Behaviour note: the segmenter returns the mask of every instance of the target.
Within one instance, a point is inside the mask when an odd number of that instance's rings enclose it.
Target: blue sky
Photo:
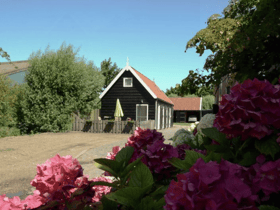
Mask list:
[[[229,0],[175,0],[171,1],[161,0],[132,0],[128,1],[122,0],[104,0],[100,1],[92,0],[14,0],[1,0],[0,12],[2,17],[0,34],[1,46],[10,55],[11,61],[27,60],[32,52],[36,52],[40,49],[43,53],[49,44],[51,50],[58,50],[65,40],[66,45],[72,44],[75,50],[81,47],[77,56],[84,57],[87,61],[92,60],[98,68],[102,61],[111,57],[111,61],[120,68],[124,68],[128,56],[130,65],[156,83],[159,88],[164,91],[181,83],[182,79],[188,76],[190,70],[202,70],[206,59],[212,53],[209,49],[200,57],[195,48],[191,48],[185,53],[186,44],[198,32],[206,27],[207,19],[214,14],[222,14],[223,9],[228,6]],[[21,72],[10,76],[11,79],[19,83],[23,83],[25,73]],[[0,62],[7,62],[1,56]],[[203,75],[211,74],[205,70]]]

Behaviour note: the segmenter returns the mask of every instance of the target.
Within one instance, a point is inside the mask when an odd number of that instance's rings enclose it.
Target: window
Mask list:
[[[123,87],[132,87],[132,78],[123,78]]]
[[[148,104],[136,104],[136,120],[145,121],[149,120],[148,119]]]

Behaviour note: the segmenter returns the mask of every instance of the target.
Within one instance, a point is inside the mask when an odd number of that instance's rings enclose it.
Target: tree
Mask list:
[[[12,80],[8,77],[6,75],[0,74],[0,122],[0,127],[12,127],[16,125],[16,120],[14,114],[15,113],[15,109],[14,105],[17,99],[16,96],[18,86],[17,84],[12,87]]]
[[[209,86],[203,85],[201,85],[200,83],[202,80],[196,76],[198,75],[199,72],[197,68],[196,70],[198,73],[194,73],[193,69],[189,71],[189,76],[182,80],[181,86],[180,84],[176,84],[176,87],[174,88],[171,87],[169,91],[167,88],[166,95],[170,96],[169,95],[171,94],[176,95],[181,97],[185,97],[187,95],[195,95],[200,97],[208,95],[213,95],[213,93],[214,89],[212,84],[208,85]]]
[[[206,110],[213,109],[213,106],[215,98],[213,95],[205,95],[207,96],[203,96],[202,99],[202,110]]]
[[[11,62],[9,54],[0,47],[0,56],[6,59],[6,60]]]
[[[121,68],[118,68],[115,62],[113,66],[110,57],[107,62],[106,58],[105,60],[101,62],[101,70],[102,74],[105,78],[105,83],[102,91],[104,91],[121,70]]]
[[[165,94],[169,97],[173,97],[175,96],[171,96],[169,95],[174,95],[179,96],[180,95],[181,97],[181,91],[180,84],[176,84],[176,87],[175,88],[171,87],[170,86],[170,90],[168,89],[167,89]]]
[[[280,75],[277,58],[279,57],[279,36],[278,32],[280,28],[278,24],[279,20],[278,10],[280,9],[280,2],[263,0],[259,2],[256,0],[242,0],[238,1],[232,1],[236,4],[230,4],[224,11],[226,17],[219,19],[209,18],[207,28],[201,30],[187,43],[186,50],[191,47],[195,46],[200,56],[204,53],[205,48],[211,50],[216,55],[210,55],[207,59],[204,67],[207,71],[211,70],[211,74],[207,76],[198,75],[198,78],[202,79],[202,84],[214,84],[218,86],[221,82],[221,78],[227,75],[232,75],[234,79],[241,83],[248,78],[252,79],[257,78],[261,80],[266,79],[275,84]],[[195,45],[199,42],[199,46]]]
[[[211,88],[208,88],[204,86],[203,86],[199,88],[195,94],[196,95],[200,97],[211,95],[215,96],[213,94],[214,90],[212,85]]]
[[[29,60],[30,66],[25,77],[25,83],[22,87],[25,91],[24,97],[22,99],[19,103],[20,109],[22,115],[19,123],[24,124],[28,127],[28,131],[40,132],[53,131],[53,132],[70,130],[72,128],[71,117],[71,113],[79,110],[81,117],[85,117],[94,109],[99,107],[98,103],[99,101],[99,93],[104,85],[104,76],[99,72],[97,67],[92,62],[86,63],[84,58],[77,58],[76,55],[78,51],[74,52],[71,45],[67,47],[63,44],[57,52],[51,51],[47,48],[43,54],[40,50],[36,53],[31,53]]]

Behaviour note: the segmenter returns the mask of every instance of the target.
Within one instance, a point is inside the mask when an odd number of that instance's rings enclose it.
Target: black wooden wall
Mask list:
[[[150,94],[134,76],[130,71],[125,71],[123,74],[111,88],[103,97],[101,100],[101,106],[100,115],[103,121],[104,116],[111,116],[111,119],[114,119],[114,115],[116,104],[117,97],[119,98],[122,108],[124,115],[121,120],[126,120],[129,116],[132,120],[136,120],[136,104],[141,104],[141,99],[143,100],[143,104],[149,104],[148,110],[149,108],[148,120],[155,120],[155,100]],[[123,77],[133,77],[133,87],[123,87]]]

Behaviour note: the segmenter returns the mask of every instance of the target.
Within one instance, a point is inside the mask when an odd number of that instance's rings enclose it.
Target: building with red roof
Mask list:
[[[154,129],[163,129],[168,128],[173,126],[173,108],[174,104],[156,84],[148,78],[138,71],[132,67],[128,63],[111,82],[105,90],[101,94],[99,97],[101,101],[100,117],[103,119],[109,118],[113,118],[116,107],[116,102],[118,98],[122,107],[123,115],[122,120],[126,120],[127,118],[131,118],[133,120],[138,120],[142,121],[154,120]]]

